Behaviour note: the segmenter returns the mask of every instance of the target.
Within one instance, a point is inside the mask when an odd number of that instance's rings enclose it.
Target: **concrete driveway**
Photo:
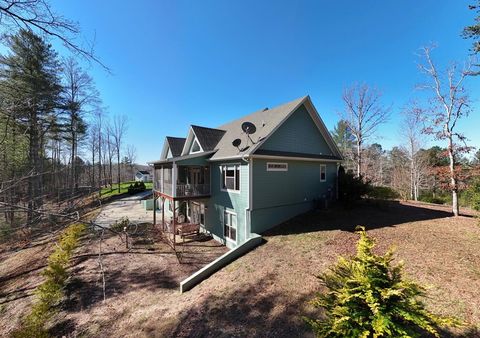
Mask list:
[[[146,191],[135,195],[122,198],[106,204],[102,208],[102,210],[96,219],[96,223],[102,226],[107,227],[124,217],[128,217],[131,223],[136,223],[153,222],[153,210],[146,211],[141,204],[141,200],[147,197],[151,194],[151,191]]]

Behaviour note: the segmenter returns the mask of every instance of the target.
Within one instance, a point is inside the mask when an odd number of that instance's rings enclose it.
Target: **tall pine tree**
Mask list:
[[[45,136],[51,126],[52,116],[58,108],[62,88],[60,83],[59,72],[61,68],[56,53],[44,39],[28,30],[22,29],[16,34],[8,37],[7,42],[10,51],[5,55],[0,57],[0,78],[2,82],[2,94],[10,103],[10,114],[20,124],[28,138],[28,168],[30,176],[28,180],[28,223],[33,222],[35,214],[34,210],[41,207],[43,191],[42,179],[45,154],[44,150],[45,144]]]

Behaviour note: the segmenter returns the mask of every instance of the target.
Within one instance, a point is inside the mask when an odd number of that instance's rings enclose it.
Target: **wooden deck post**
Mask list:
[[[161,228],[162,226],[162,231],[165,231],[165,222],[164,211],[165,201],[165,197],[162,196],[161,198],[162,200],[162,223]]]
[[[153,193],[153,224],[155,228],[156,225],[156,199],[157,201],[155,190]]]
[[[175,251],[176,237],[176,212],[175,199],[172,200],[173,206],[173,239],[173,247]]]

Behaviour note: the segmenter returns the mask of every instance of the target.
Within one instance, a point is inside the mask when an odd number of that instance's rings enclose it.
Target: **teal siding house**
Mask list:
[[[210,128],[192,125],[186,138],[166,137],[160,160],[151,162],[154,167],[154,200],[162,215],[154,214],[154,222],[166,231],[179,235],[200,231],[210,234],[218,241],[231,248],[241,245],[254,234],[259,234],[297,215],[308,211],[318,205],[324,205],[337,198],[337,175],[342,156],[309,97],[309,95],[274,108],[266,108],[216,128]]]

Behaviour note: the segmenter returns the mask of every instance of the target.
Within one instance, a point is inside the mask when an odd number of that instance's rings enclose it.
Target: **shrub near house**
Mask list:
[[[393,256],[393,250],[389,250],[384,256],[373,254],[374,240],[367,235],[363,227],[356,232],[361,236],[357,246],[357,255],[349,259],[340,257],[336,265],[318,277],[327,288],[327,292],[318,295],[311,303],[315,307],[323,308],[325,312],[325,318],[305,318],[306,322],[319,337],[421,337],[426,333],[439,337],[437,326],[451,326],[459,324],[457,320],[450,318],[443,318],[429,312],[420,298],[425,296],[425,288],[403,277],[403,264],[392,266]]]
[[[128,194],[131,195],[141,192],[145,191],[146,189],[145,183],[142,181],[140,182],[136,181],[135,183],[131,184],[130,185],[128,188]]]

